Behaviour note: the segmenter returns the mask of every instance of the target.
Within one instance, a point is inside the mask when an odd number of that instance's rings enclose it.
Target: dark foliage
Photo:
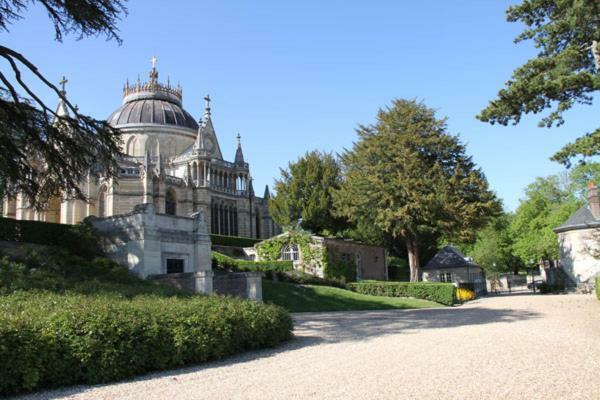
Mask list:
[[[592,105],[593,94],[600,89],[600,3],[596,0],[522,0],[520,4],[512,5],[507,12],[508,22],[520,22],[527,28],[516,38],[515,42],[531,40],[539,51],[537,55],[515,70],[512,77],[498,95],[478,116],[480,120],[494,124],[498,123],[504,125],[519,123],[524,114],[537,114],[552,109],[550,113],[541,119],[539,126],[548,127],[564,124],[563,113],[575,105],[579,104]],[[600,129],[596,129],[566,146],[553,156],[553,160],[569,165],[574,157],[579,156],[587,157],[600,154]]]
[[[23,55],[11,48],[0,46],[0,57],[6,61],[9,69],[0,71],[0,182],[9,196],[21,191],[33,206],[39,208],[51,198],[62,195],[83,199],[87,198],[77,185],[87,177],[101,171],[108,177],[114,176],[117,170],[115,157],[118,153],[120,136],[118,131],[110,127],[107,123],[81,114],[75,106],[67,100],[65,91],[56,87]],[[120,42],[116,23],[125,10],[122,0],[40,0],[1,0],[0,5],[0,30],[9,31],[10,24],[22,19],[28,8],[35,3],[44,7],[55,28],[55,38],[60,41],[67,34],[78,34],[80,38],[92,35],[104,35],[109,39],[115,39]],[[45,104],[24,79],[24,75],[30,74],[55,93],[62,103],[62,113]]]
[[[8,218],[0,218],[0,240],[25,243],[31,243],[59,247],[79,256],[90,258],[96,256],[101,255],[101,251],[98,238],[94,233],[93,228],[86,224],[71,225],[22,220],[16,220]]]

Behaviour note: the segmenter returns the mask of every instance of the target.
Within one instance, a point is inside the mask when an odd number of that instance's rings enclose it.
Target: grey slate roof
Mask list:
[[[469,266],[470,267],[479,267],[478,265],[472,262],[468,261],[464,255],[459,250],[452,246],[446,246],[436,254],[427,264],[423,269],[426,270],[437,269],[460,268]]]
[[[573,230],[582,229],[596,228],[600,227],[600,219],[594,218],[588,204],[584,204],[581,208],[571,215],[567,221],[558,227],[553,230],[557,233]]]
[[[122,127],[131,124],[154,124],[181,127],[197,130],[199,126],[192,116],[180,106],[172,102],[160,99],[149,98],[130,101],[124,104],[120,107],[108,117],[107,122],[114,127]]]

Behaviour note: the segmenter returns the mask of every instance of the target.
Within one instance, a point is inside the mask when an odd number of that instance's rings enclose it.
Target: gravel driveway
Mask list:
[[[277,349],[256,352],[201,366],[148,375],[128,382],[94,387],[77,387],[23,397],[30,399],[262,399],[517,399],[600,399],[600,302],[588,295],[515,295],[484,298],[460,307],[437,309],[304,314],[295,315],[297,339]]]

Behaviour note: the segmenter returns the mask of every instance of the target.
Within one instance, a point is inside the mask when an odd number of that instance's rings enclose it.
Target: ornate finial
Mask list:
[[[158,77],[158,73],[156,69],[157,57],[155,56],[153,56],[151,60],[152,65],[152,69],[149,74],[150,80],[149,84],[154,85],[157,83]]]
[[[205,102],[205,115],[209,116],[211,115],[211,111],[210,102],[211,101],[210,96],[208,93],[204,98]]]
[[[241,136],[239,132],[236,137],[237,141],[238,147],[241,147]]]
[[[68,83],[68,81],[66,77],[64,75],[59,83],[60,84],[62,88],[61,93],[62,91],[63,96],[66,95],[66,83]]]

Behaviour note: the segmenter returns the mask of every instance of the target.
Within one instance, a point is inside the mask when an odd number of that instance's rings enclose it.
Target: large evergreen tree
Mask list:
[[[395,100],[390,107],[379,111],[376,124],[368,126],[360,126],[357,131],[359,138],[351,150],[345,152],[341,157],[345,183],[334,194],[337,213],[348,218],[352,223],[372,225],[392,240],[401,241],[407,248],[412,282],[420,279],[419,247],[423,238],[444,235],[463,240],[474,240],[476,229],[485,224],[489,216],[499,212],[500,205],[495,196],[489,189],[485,176],[465,153],[465,148],[458,138],[447,133],[446,120],[436,118],[435,111],[414,100]]]
[[[109,178],[117,172],[117,166],[115,156],[118,152],[120,135],[105,122],[84,115],[66,98],[65,93],[49,81],[31,61],[14,49],[0,45],[0,56],[6,63],[6,68],[0,70],[0,184],[10,196],[22,191],[33,205],[40,206],[50,197],[62,194],[85,199],[85,194],[80,191],[78,184],[90,172],[101,170]],[[108,38],[120,42],[116,23],[125,11],[124,0],[3,0],[0,4],[0,31],[8,32],[11,24],[22,19],[31,5],[37,4],[45,9],[55,29],[55,39],[61,41],[65,34],[76,34],[79,38],[103,34]],[[61,99],[69,116],[58,113],[53,106],[48,106],[32,88],[26,76],[31,76]]]
[[[313,151],[307,153],[295,162],[290,162],[287,169],[281,169],[281,178],[276,181],[275,186],[276,196],[270,200],[270,208],[273,218],[279,225],[288,227],[296,224],[298,219],[302,218],[302,227],[316,233],[325,233],[329,234],[339,232],[347,226],[345,219],[333,216],[332,212],[333,206],[332,191],[340,186],[341,174],[339,164],[332,154]]]
[[[507,10],[507,19],[511,22],[520,22],[528,26],[514,41],[519,42],[531,39],[539,50],[537,56],[515,70],[512,77],[498,95],[477,117],[483,121],[506,125],[512,122],[517,124],[525,113],[540,113],[548,109],[553,110],[539,122],[541,127],[549,127],[563,124],[563,113],[577,103],[582,104],[592,104],[593,94],[600,89],[600,0],[523,0],[520,4],[512,6]],[[553,160],[558,161],[568,166],[573,158],[579,156],[587,157],[600,154],[600,127],[567,145],[553,156]]]

